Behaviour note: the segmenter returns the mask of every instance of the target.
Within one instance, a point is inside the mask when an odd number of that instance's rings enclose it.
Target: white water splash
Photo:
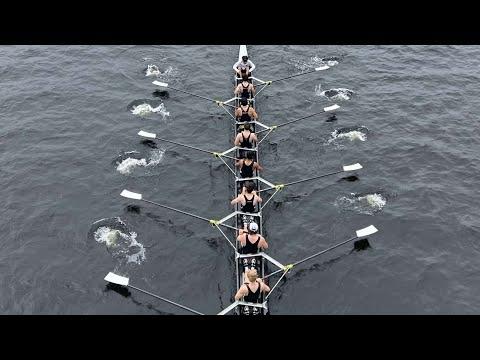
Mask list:
[[[124,257],[127,259],[127,263],[133,262],[134,263],[139,264],[146,259],[144,246],[136,240],[137,235],[134,231],[127,234],[123,233],[119,230],[104,226],[97,229],[94,234],[94,239],[99,243],[103,243],[115,257]]]
[[[150,152],[150,157],[148,162],[146,158],[138,159],[132,158],[128,158],[124,159],[121,163],[119,163],[116,170],[122,174],[125,175],[131,174],[137,167],[152,167],[158,165],[162,160],[164,156],[165,150],[161,149],[155,149]]]
[[[372,215],[382,210],[386,204],[387,200],[380,194],[374,193],[361,196],[357,196],[355,193],[351,193],[350,196],[344,196],[337,198],[335,202],[335,206],[339,207],[345,210],[355,211],[359,213],[365,214]]]
[[[158,107],[154,108],[149,104],[145,103],[142,104],[137,106],[134,106],[132,110],[131,109],[132,114],[140,116],[146,116],[152,113],[160,113],[160,114],[164,120],[166,116],[170,116],[170,113],[166,111],[166,109],[163,103],[161,103]]]
[[[312,56],[308,61],[294,59],[290,61],[292,61],[294,66],[299,70],[303,72],[306,71],[313,70],[313,68],[319,67],[325,65],[327,65],[331,67],[338,65],[339,62],[335,60],[330,60],[316,56]]]
[[[315,87],[315,95],[324,97],[330,100],[337,101],[346,101],[351,99],[351,97],[355,92],[349,89],[345,88],[335,88],[322,91],[321,89],[321,85],[320,84]]]
[[[162,73],[158,67],[159,66],[151,64],[147,66],[147,70],[146,71],[145,76],[149,77],[151,76],[162,77],[167,78],[167,79],[176,75],[176,69],[171,66],[168,66],[166,70]]]
[[[151,65],[148,65],[146,72],[146,76],[157,76],[161,74],[160,70],[159,70],[158,66],[150,64]]]
[[[331,133],[331,137],[328,142],[328,143],[335,142],[335,140],[340,139],[347,139],[351,141],[359,140],[362,141],[366,141],[367,136],[366,135],[366,134],[358,130],[354,130],[347,132],[343,132],[339,133],[337,129],[335,131]]]

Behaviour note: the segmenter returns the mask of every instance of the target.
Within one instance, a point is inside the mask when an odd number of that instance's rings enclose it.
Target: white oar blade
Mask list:
[[[358,163],[350,165],[344,166],[343,167],[343,171],[347,172],[348,171],[352,171],[361,169],[364,167],[360,164]]]
[[[315,71],[319,71],[326,70],[330,68],[330,66],[326,65],[325,65],[315,68]]]
[[[104,279],[106,281],[111,283],[120,285],[125,286],[127,286],[129,282],[129,278],[123,277],[118,275],[111,272],[109,272]]]
[[[166,83],[155,80],[156,81],[151,82],[154,84],[161,87],[168,87],[168,84]]]
[[[120,195],[120,196],[131,199],[140,200],[142,199],[142,194],[132,192],[127,190],[123,190]]]
[[[332,111],[337,109],[341,107],[340,106],[336,104],[333,105],[328,107],[323,108],[325,109],[322,109],[326,112]]]
[[[143,131],[144,130],[142,130],[138,132],[138,135],[143,137],[148,138],[154,139],[156,138],[156,134]]]
[[[358,238],[368,236],[373,234],[377,232],[378,230],[372,225],[371,225],[367,227],[356,231],[356,234]]]

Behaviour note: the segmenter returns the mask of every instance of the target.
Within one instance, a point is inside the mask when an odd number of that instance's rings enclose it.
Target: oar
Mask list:
[[[218,100],[216,100],[206,97],[196,94],[183,90],[175,88],[166,83],[155,80],[155,81],[152,82],[153,84],[161,87],[170,89],[181,92],[206,100],[213,102],[215,102],[218,106],[222,105],[223,106],[227,106],[231,107],[235,109],[235,106],[223,102]]]
[[[343,166],[342,170],[312,177],[283,184],[279,184],[268,188],[259,190],[258,192],[261,192],[270,190],[276,188],[274,189],[280,190],[287,186],[309,181],[337,174],[344,172],[353,171],[358,170],[363,168],[361,164],[357,163],[351,165]]]
[[[264,82],[268,85],[269,85],[275,82],[281,81],[295,77],[296,77],[312,73],[319,71],[326,70],[330,68],[331,67],[327,65],[323,65],[323,66],[318,67],[313,70],[285,77],[273,80],[267,81]]]
[[[133,192],[127,190],[123,190],[120,195],[120,196],[131,199],[143,201],[160,207],[192,217],[208,222],[214,226],[220,225],[237,231],[238,229],[232,226],[226,224],[220,223],[216,220],[208,219],[204,217],[194,214],[181,210],[168,206],[154,202],[149,200],[143,199],[142,194]]]
[[[273,275],[283,271],[289,271],[295,266],[312,259],[323,254],[332,250],[338,247],[354,240],[374,234],[378,231],[373,224],[367,227],[356,231],[356,236],[342,242],[312,255],[288,265],[286,265],[284,269],[280,269],[273,272],[265,276],[263,279],[265,279]]]
[[[173,305],[181,308],[198,315],[204,315],[204,314],[183,305],[179,304],[167,299],[154,294],[142,289],[136,287],[132,285],[129,285],[129,278],[123,277],[113,273],[109,272],[104,279],[107,282],[131,288],[156,298]]]
[[[228,158],[235,160],[239,160],[237,158],[225,155],[223,155],[220,153],[202,149],[197,147],[180,143],[170,140],[158,137],[156,134],[147,132],[142,130],[138,132],[138,136],[144,137],[149,139],[153,139],[165,142],[174,144],[180,146],[196,150],[214,155],[216,157],[222,156]]]
[[[297,122],[314,116],[325,112],[329,112],[337,109],[341,107],[340,106],[336,104],[335,104],[328,107],[322,108],[324,109],[320,112],[315,113],[302,117],[283,123],[282,124],[274,125],[269,128],[261,130],[257,132],[256,131],[257,135],[263,132],[271,130],[275,130],[277,128],[285,126],[289,124]]]

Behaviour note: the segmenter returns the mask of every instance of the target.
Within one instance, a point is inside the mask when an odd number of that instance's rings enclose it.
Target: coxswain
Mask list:
[[[254,63],[250,60],[249,61],[248,56],[244,55],[241,60],[240,60],[233,65],[233,69],[237,74],[237,78],[242,78],[244,74],[248,77],[252,72],[255,68],[255,67]]]

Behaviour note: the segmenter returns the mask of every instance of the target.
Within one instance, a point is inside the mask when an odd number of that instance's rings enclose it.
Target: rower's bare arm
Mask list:
[[[249,108],[252,110],[252,114],[251,118],[252,116],[255,120],[259,117],[258,116],[256,112],[253,108]]]
[[[234,93],[234,95],[237,95],[237,97],[240,92],[241,91],[240,88],[241,85],[239,85],[235,88]]]
[[[263,167],[256,162],[254,164],[254,168],[258,170],[259,171],[263,171]]]
[[[261,197],[257,195],[257,202],[262,203],[262,201],[263,201]]]
[[[243,285],[242,285],[238,291],[237,292],[235,296],[235,300],[238,301],[246,295],[245,292]]]
[[[241,167],[243,164],[243,159],[239,159],[241,160],[237,160],[235,163],[236,168],[237,167]],[[236,143],[234,144],[237,146],[238,146]]]
[[[269,286],[262,282],[261,287],[262,285],[262,291],[265,292],[270,292],[271,290]]]
[[[238,203],[239,201],[239,197],[236,198],[231,201],[231,205],[234,205]]]
[[[258,139],[256,135],[257,134],[252,133],[252,140],[256,143],[258,143]]]
[[[241,133],[239,133],[236,137],[234,141],[234,145],[237,146],[241,145],[240,144]]]
[[[265,250],[268,249],[268,244],[264,238],[262,236],[262,238],[259,245],[260,245],[261,248]]]
[[[255,94],[255,87],[252,83],[251,85],[251,90],[249,91],[251,91],[254,96]]]

